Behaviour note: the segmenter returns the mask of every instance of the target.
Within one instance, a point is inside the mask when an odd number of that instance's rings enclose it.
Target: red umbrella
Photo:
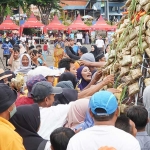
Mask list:
[[[7,16],[7,17],[0,26],[0,30],[19,30],[19,26],[18,26],[11,20],[10,16]]]
[[[93,31],[94,30],[101,30],[108,31],[112,31],[116,30],[117,27],[115,26],[108,25],[104,19],[103,19],[101,15],[100,17],[96,23],[97,24],[95,24],[91,27]]]
[[[68,28],[70,30],[88,30],[91,28],[89,26],[85,25],[83,21],[82,22],[81,18],[79,14],[77,18]]]
[[[54,16],[54,19],[44,28],[47,30],[66,30],[66,26],[60,23],[60,22],[57,16]]]

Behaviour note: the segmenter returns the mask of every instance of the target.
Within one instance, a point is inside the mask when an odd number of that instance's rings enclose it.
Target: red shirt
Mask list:
[[[25,96],[21,96],[23,97],[18,97],[15,103],[17,107],[18,106],[30,104],[33,104],[34,103],[33,99]]]

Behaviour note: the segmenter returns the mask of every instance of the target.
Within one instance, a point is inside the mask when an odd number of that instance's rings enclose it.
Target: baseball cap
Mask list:
[[[95,59],[93,54],[91,53],[86,53],[82,55],[80,59],[80,60],[84,60],[92,62],[95,62]]]
[[[32,88],[34,85],[35,84],[38,82],[45,81],[46,81],[46,78],[42,75],[38,75],[34,76],[30,77],[32,78],[27,79],[26,86],[27,84],[28,93],[28,97],[32,97],[31,94]]]
[[[115,112],[118,107],[118,103],[116,98],[111,92],[105,91],[101,91],[96,93],[91,97],[89,104],[90,107],[93,114],[101,116],[107,116]],[[107,112],[105,113],[98,113],[95,111],[97,108],[101,108],[105,110]]]
[[[49,95],[52,94],[58,94],[62,93],[62,88],[58,87],[53,87],[51,83],[46,81],[42,81],[37,83],[33,86],[31,93],[32,96],[35,102],[36,100],[37,102],[43,99]]]
[[[29,71],[27,75],[29,77],[37,75],[41,75],[40,74],[44,76],[44,77],[51,76],[55,76],[56,74],[56,72],[49,68],[45,66],[39,66],[33,70]]]
[[[0,84],[0,113],[4,112],[5,111],[16,101],[17,97],[17,92],[12,90],[11,89],[8,85],[1,83]]]

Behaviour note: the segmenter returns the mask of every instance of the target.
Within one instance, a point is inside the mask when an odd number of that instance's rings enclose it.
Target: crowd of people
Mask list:
[[[19,44],[11,42],[9,38],[6,38],[2,44],[3,55],[6,57],[6,62],[7,70],[0,68],[0,149],[9,150],[66,150],[150,150],[150,144],[149,111],[150,104],[149,103],[149,92],[150,86],[146,87],[143,94],[143,105],[127,107],[123,112],[120,112],[119,105],[115,93],[121,92],[117,89],[113,88],[114,80],[114,74],[108,75],[103,78],[103,69],[108,59],[108,55],[110,48],[108,38],[104,42],[100,35],[93,46],[92,44],[90,50],[85,46],[83,46],[81,40],[78,40],[76,44],[74,38],[67,37],[63,42],[61,35],[54,44],[54,50],[52,54],[46,40],[43,45],[37,44],[31,44],[29,47],[23,37],[20,40]],[[54,66],[49,67],[46,61],[46,55],[52,55],[54,63]],[[105,87],[111,83],[112,87],[106,89]]]

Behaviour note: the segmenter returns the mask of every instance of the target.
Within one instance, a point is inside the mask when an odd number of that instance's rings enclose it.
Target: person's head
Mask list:
[[[31,59],[29,55],[27,54],[22,54],[20,59],[20,63],[21,65],[19,66],[23,67],[26,67],[31,66]]]
[[[99,36],[100,41],[102,38],[102,36]]]
[[[30,58],[31,56],[32,60],[37,60],[39,55],[37,50],[32,50],[31,54],[30,52]]]
[[[2,69],[0,69],[0,83],[3,83],[7,84],[8,82],[8,78],[12,76],[12,74],[10,73],[7,74],[6,71],[5,71]]]
[[[92,62],[95,62],[95,59],[93,54],[91,53],[86,53],[82,55],[80,59],[80,60],[84,60]]]
[[[31,76],[33,76],[40,75],[40,74],[44,76],[47,81],[53,84],[54,80],[54,77],[56,74],[53,70],[45,66],[39,66],[33,70],[29,71],[27,75],[30,77]]]
[[[36,48],[38,50],[40,50],[42,48],[41,45],[37,45]]]
[[[14,53],[13,57],[15,61],[16,60],[19,58],[20,53],[20,49],[18,47],[14,47],[13,49]]]
[[[34,104],[30,105],[26,105],[17,107],[17,111],[15,115],[10,119],[10,122],[14,125],[15,129],[16,132],[23,138],[23,142],[25,147],[25,149],[30,149],[32,145],[33,150],[34,149],[37,149],[39,145],[43,140],[37,133],[39,129],[40,125],[40,113],[38,104]],[[36,144],[35,142],[36,140]]]
[[[77,75],[77,71],[75,66],[74,63],[75,63],[74,60],[73,60],[69,58],[64,58],[60,60],[58,66],[58,68],[65,68],[66,73],[67,72],[70,72],[76,76]]]
[[[115,128],[116,127],[126,132],[132,134],[130,135],[136,136],[137,130],[135,127],[135,125],[133,121],[129,119],[126,115],[120,115],[117,119],[115,124]]]
[[[58,87],[53,87],[52,84],[46,81],[40,81],[42,82],[37,82],[32,88],[31,95],[35,103],[38,103],[40,106],[45,107],[49,107],[53,104],[54,100],[54,94],[58,94],[62,93],[62,88]]]
[[[101,91],[96,93],[91,97],[89,104],[90,111],[89,109],[89,111],[91,116],[94,120],[95,124],[100,125],[115,125],[115,123],[119,113],[118,108],[118,103],[116,98],[111,92],[105,91]]]
[[[9,44],[7,43],[9,43],[9,39],[7,37],[5,40],[5,43]]]
[[[57,87],[65,88],[74,89],[73,83],[70,81],[63,81],[59,82],[56,86]]]
[[[84,46],[83,46],[79,48],[78,53],[80,57],[81,57],[83,54],[88,53],[88,49]]]
[[[67,144],[68,146],[69,141],[71,138],[72,137],[75,135],[75,132],[69,128],[63,127],[59,127],[61,128],[56,129],[52,132],[50,136],[51,148],[53,150],[66,150],[67,148]]]
[[[42,75],[36,75],[34,76],[30,76],[32,77],[28,78],[26,83],[28,91],[28,97],[32,97],[31,94],[32,89],[35,84],[42,81],[46,81],[46,78]]]
[[[77,76],[78,80],[83,79],[86,81],[91,81],[92,75],[88,67],[84,66],[81,66],[81,67],[77,69]]]
[[[97,48],[97,46],[95,45],[91,45],[91,51],[95,51]]]
[[[70,39],[70,45],[73,46],[75,42],[74,39]]]
[[[58,38],[58,42],[59,42],[63,39],[62,38],[60,35]]]
[[[61,75],[59,78],[59,82],[64,81],[71,81],[74,87],[75,88],[76,88],[77,82],[76,76],[69,72],[65,72],[62,74]]]
[[[3,83],[0,83],[0,117],[4,118],[4,119],[8,120],[16,113],[16,109],[15,102],[17,98],[17,92],[12,90],[11,89],[10,87]]]
[[[95,59],[97,63],[98,62],[105,62],[106,60],[106,59],[103,53],[102,53],[98,55],[97,55]]]
[[[144,108],[146,107],[140,106],[132,106],[128,108],[127,111],[127,117],[129,117],[135,124],[137,130],[140,131],[145,130],[145,128],[148,122],[148,111]]]

